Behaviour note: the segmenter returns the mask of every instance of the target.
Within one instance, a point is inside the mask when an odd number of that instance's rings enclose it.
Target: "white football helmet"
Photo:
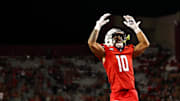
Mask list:
[[[106,33],[104,41],[105,43],[104,44],[108,46],[113,46],[113,42],[114,43],[112,39],[112,34],[117,33],[115,32],[119,32],[125,34],[123,31],[117,28],[113,28],[111,29]]]

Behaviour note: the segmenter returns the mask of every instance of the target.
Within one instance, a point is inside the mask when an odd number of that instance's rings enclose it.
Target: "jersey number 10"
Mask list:
[[[116,55],[116,58],[118,62],[119,71],[121,72],[124,71],[124,72],[129,71],[129,67],[128,62],[126,55]]]

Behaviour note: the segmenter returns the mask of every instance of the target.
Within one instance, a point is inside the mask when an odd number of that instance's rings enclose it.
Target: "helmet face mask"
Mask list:
[[[117,32],[116,32],[112,34],[112,39],[119,38],[122,40],[125,40],[125,34]]]
[[[116,28],[111,28],[113,29],[110,29],[107,33],[105,37],[105,41],[104,39],[106,45],[109,46],[115,46],[117,48],[122,49],[120,50],[124,49],[124,48],[126,44],[125,41],[126,43],[126,37],[125,33],[121,30]]]

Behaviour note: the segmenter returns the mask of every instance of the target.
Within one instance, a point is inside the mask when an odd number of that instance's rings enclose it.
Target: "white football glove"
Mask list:
[[[122,17],[126,20],[122,22],[124,23],[124,24],[129,27],[133,30],[134,30],[136,34],[142,30],[139,28],[139,24],[142,22],[138,21],[137,24],[135,20],[132,16],[128,15],[126,15]]]
[[[109,22],[109,19],[106,19],[106,18],[111,15],[110,13],[105,13],[104,15],[100,17],[100,19],[98,21],[96,21],[96,24],[94,28],[95,29],[99,31],[103,25],[104,25]],[[106,19],[106,20],[105,19]]]

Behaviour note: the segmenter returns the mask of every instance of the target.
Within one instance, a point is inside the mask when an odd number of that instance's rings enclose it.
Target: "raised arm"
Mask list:
[[[90,49],[94,54],[100,58],[101,58],[105,55],[105,51],[103,47],[98,43],[97,42],[98,37],[99,33],[100,30],[102,26],[109,22],[109,19],[105,19],[109,16],[111,15],[108,13],[107,13],[102,16],[101,17],[96,23],[96,24],[92,32],[91,33],[91,34],[88,40],[88,44],[90,48]]]
[[[146,48],[150,46],[150,44],[148,40],[143,32],[139,27],[140,22],[139,20],[136,24],[136,22],[132,16],[126,15],[127,16],[123,16],[125,20],[124,23],[125,25],[129,27],[133,30],[134,30],[134,31],[136,34],[137,38],[139,42],[135,47],[134,50],[133,57],[134,57],[138,56],[142,54]]]

